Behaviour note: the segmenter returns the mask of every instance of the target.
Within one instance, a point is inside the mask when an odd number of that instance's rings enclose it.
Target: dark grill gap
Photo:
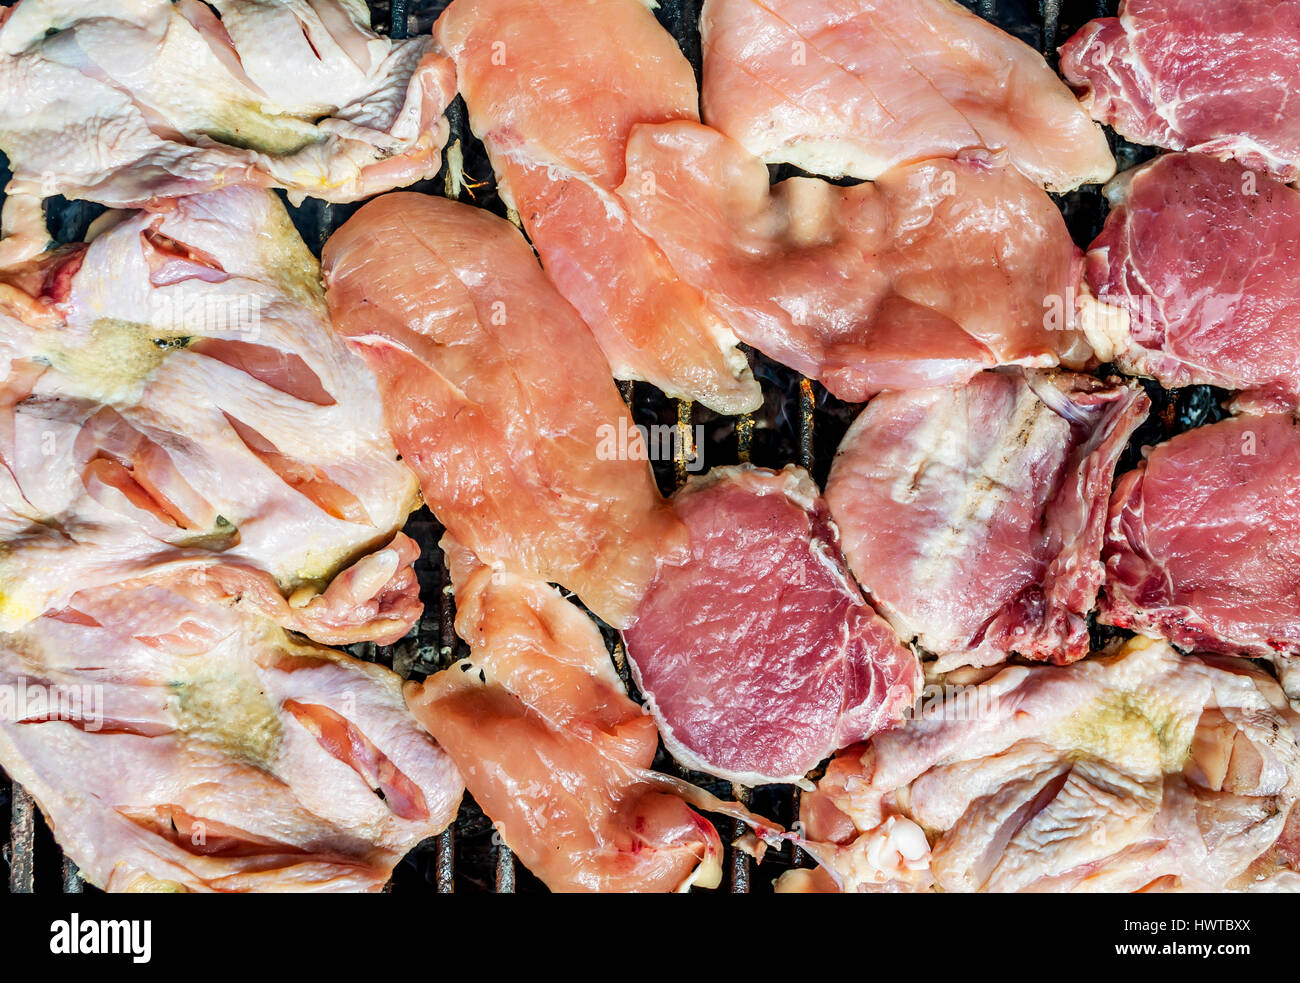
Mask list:
[[[752,351],[746,351],[767,398],[762,410],[737,418],[718,417],[706,408],[668,399],[647,384],[618,384],[638,423],[677,425],[688,438],[696,424],[705,426],[704,468],[746,461],[771,468],[797,462],[824,484],[835,448],[861,406],[833,399],[819,386]],[[418,847],[396,867],[390,889],[399,894],[464,891],[535,892],[545,888],[516,861],[477,806],[468,798],[452,828]],[[454,606],[448,574],[437,545],[442,529],[425,509],[410,518],[405,531],[421,545],[422,557],[417,565],[426,612],[413,634],[394,646],[354,646],[352,654],[390,665],[403,675],[420,678],[469,654],[454,632]],[[87,888],[72,861],[61,856],[30,796],[0,772],[0,824],[10,831],[3,851],[9,892],[56,891],[76,894]],[[1055,47],[1092,17],[1114,15],[1119,0],[961,0],[967,6],[1044,53],[1055,64]],[[1217,416],[1215,392],[1204,386],[1169,392],[1147,385],[1154,404],[1151,419],[1134,437],[1119,468],[1132,468],[1141,445],[1154,443]],[[788,826],[798,817],[798,789],[786,785],[747,790],[681,768],[661,749],[655,766],[684,776],[723,798],[735,797]],[[459,143],[469,179],[488,183],[458,195],[504,216],[507,212],[496,193],[485,151],[469,130],[464,104],[458,97],[447,112],[451,127],[448,149]],[[754,866],[748,856],[727,846],[725,887],[734,893],[769,890],[773,880],[786,869],[811,863],[790,846]],[[449,0],[370,0],[375,25],[397,37],[427,33]],[[661,0],[655,15],[678,41],[699,75],[700,67],[698,20],[702,0]],[[1076,240],[1085,247],[1100,229],[1106,206],[1097,186],[1056,196]],[[359,206],[308,201],[291,212],[304,239],[314,252]],[[101,207],[59,199],[46,203],[51,229],[59,241],[79,240]],[[668,494],[687,477],[681,440],[675,461],[654,463],[661,490]],[[1121,170],[1151,156],[1151,152],[1111,137]],[[634,698],[636,694],[616,633],[604,629],[611,653]],[[732,821],[713,817],[725,842],[742,832]],[[445,172],[435,181],[415,186],[415,190],[445,195]],[[790,168],[772,168],[776,180],[795,171]],[[1111,631],[1102,627],[1093,632],[1098,643]],[[10,176],[0,154],[0,181]]]

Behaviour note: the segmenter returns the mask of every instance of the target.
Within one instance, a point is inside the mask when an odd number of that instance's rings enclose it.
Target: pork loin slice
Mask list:
[[[1125,372],[1153,377],[1169,389],[1201,383],[1243,391],[1236,404],[1241,408],[1296,409],[1300,402],[1300,192],[1232,161],[1222,162],[1201,154],[1167,154],[1119,176],[1105,188],[1112,207],[1104,227],[1087,252],[1087,280],[1097,299],[1128,314],[1127,329],[1116,335],[1114,361]]]
[[[1118,17],[1090,21],[1061,48],[1061,70],[1067,80],[1081,90],[1083,104],[1095,120],[1108,124],[1129,141],[1234,159],[1290,182],[1300,177],[1300,122],[1289,106],[1294,79],[1300,76],[1300,5],[1278,0],[1123,0]]]
[[[640,606],[635,624],[623,633],[637,682],[648,701],[669,751],[685,765],[746,785],[796,781],[834,750],[894,724],[911,704],[921,681],[918,663],[861,595],[843,562],[837,529],[811,477],[793,465],[780,472],[740,465],[717,469],[688,483],[673,499],[676,512],[691,532],[691,554],[686,564],[662,567]]]
[[[825,496],[843,535],[849,565],[871,599],[905,640],[913,640],[939,656],[939,671],[963,664],[986,665],[1003,661],[1009,652],[1062,664],[1085,656],[1089,642],[1086,621],[1102,581],[1100,551],[1115,464],[1131,433],[1144,419],[1150,402],[1136,383],[1104,382],[1077,373],[983,373],[964,386],[883,394],[871,402],[844,436],[831,471]]]
[[[1184,648],[1274,659],[1289,693],[1300,693],[1294,658],[1300,654],[1300,515],[1295,506],[1300,490],[1300,426],[1290,414],[1235,417],[1181,434],[1151,450],[1143,464],[1117,481],[1111,503],[1105,542],[1106,585],[1100,620],[1165,638]]]

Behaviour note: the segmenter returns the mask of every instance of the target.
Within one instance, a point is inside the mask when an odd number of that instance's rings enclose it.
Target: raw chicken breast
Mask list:
[[[778,829],[734,805],[721,803],[697,788],[650,769],[658,743],[653,719],[627,697],[594,622],[544,582],[486,568],[454,540],[443,538],[457,599],[456,632],[471,645],[471,657],[405,689],[410,709],[461,767],[468,789],[520,860],[553,891],[683,891],[691,886],[714,887],[720,881],[722,849],[716,830],[687,803],[742,818],[772,837]]]
[[[770,163],[793,163],[811,173],[873,179],[902,164],[983,148],[1004,153],[1009,162],[1032,180],[1056,192],[1108,179],[1116,169],[1104,135],[1038,52],[950,0],[706,0],[701,25],[704,52],[703,103],[704,120]]]
[[[421,612],[412,565],[417,548],[398,531],[418,501],[418,485],[388,436],[375,379],[330,326],[316,264],[272,192],[233,188],[165,203],[153,210],[106,215],[91,242],[45,254],[27,265],[0,271],[0,370],[4,377],[0,411],[0,630],[13,630],[91,586],[149,579],[202,597],[235,598],[282,624],[330,644],[401,638]]]
[[[1166,154],[1117,178],[1105,188],[1112,205],[1105,226],[1087,253],[1087,276],[1098,300],[1127,312],[1127,328],[1115,338],[1115,362],[1128,373],[1151,376],[1170,389],[1201,383],[1243,391],[1237,406],[1284,410],[1300,408],[1300,192],[1240,165],[1197,154]]]
[[[1150,401],[1135,383],[1122,384],[1069,373],[982,373],[964,386],[880,395],[860,415],[841,442],[826,488],[827,503],[843,535],[848,564],[871,599],[900,634],[939,656],[938,671],[964,664],[987,665],[1003,661],[1009,652],[1062,664],[1085,656],[1089,645],[1086,617],[1093,607],[1103,576],[1100,554],[1116,461],[1136,427],[1145,419]]]
[[[647,697],[667,748],[684,765],[746,785],[802,781],[804,775],[834,751],[895,724],[912,705],[922,680],[916,659],[863,598],[843,562],[837,529],[810,476],[793,466],[778,472],[744,466],[719,468],[689,482],[674,497],[674,508],[691,533],[691,555],[686,564],[662,567],[624,637],[637,684]]]
[[[306,643],[263,619],[225,605],[193,603],[162,586],[132,590],[100,589],[77,594],[68,605],[0,639],[0,699],[13,702],[0,711],[0,766],[35,797],[63,849],[90,883],[110,891],[371,891],[382,889],[396,863],[415,845],[445,828],[456,816],[463,786],[455,767],[404,708],[399,677],[381,667]]]
[[[639,0],[553,0],[456,0],[441,16],[434,30],[439,43],[454,59],[471,126],[489,150],[501,195],[514,207],[553,282],[591,328],[617,378],[648,380],[669,395],[698,401],[724,414],[756,410],[762,395],[731,330],[705,303],[698,289],[681,279],[659,247],[633,226],[615,190],[624,179],[624,151],[629,129],[636,123],[698,118],[696,82],[691,68],[673,39]]]
[[[870,184],[842,188],[814,178],[791,178],[770,187],[767,168],[733,141],[697,123],[635,126],[628,147],[628,177],[619,191],[637,225],[654,238],[683,277],[697,286],[742,339],[781,363],[818,380],[842,400],[861,401],[882,390],[952,384],[997,364],[1083,366],[1093,354],[1083,335],[1082,257],[1051,198],[1021,175],[984,157],[929,161],[897,167]]]
[[[804,796],[801,807],[807,848],[825,866],[783,875],[777,890],[916,890],[930,887],[949,892],[1214,891],[1262,889],[1294,882],[1299,857],[1293,808],[1300,786],[1299,719],[1273,678],[1241,659],[1181,656],[1164,642],[1137,638],[1116,654],[1061,667],[1006,667],[985,680],[951,673],[919,718],[835,758],[815,793]]]
[[[348,202],[436,175],[449,128],[441,114],[455,94],[454,67],[434,49],[431,37],[391,42],[370,30],[368,6],[360,0],[47,0],[24,0],[0,14],[0,146],[9,157],[14,174],[8,194],[85,199],[128,207],[240,183],[286,188],[295,201],[307,195]]]
[[[1300,679],[1294,659],[1300,655],[1300,515],[1295,504],[1300,497],[1300,426],[1290,414],[1236,417],[1186,432],[1151,450],[1140,466],[1117,481],[1112,499],[1105,546],[1106,582],[1101,621],[1165,638],[1184,648],[1274,659],[1289,694],[1300,695]]]
[[[1095,119],[1110,125],[1122,136],[1134,142],[1234,159],[1248,167],[1264,170],[1289,183],[1300,178],[1300,123],[1289,104],[1300,69],[1300,4],[1292,0],[1122,0],[1119,17],[1092,20],[1061,48],[1061,69],[1067,80],[1082,90],[1082,103]]]
[[[626,626],[658,562],[684,556],[685,531],[660,497],[645,457],[606,439],[611,433],[637,433],[590,332],[544,276],[523,237],[508,223],[484,211],[443,199],[400,192],[367,204],[328,241],[323,254],[329,301],[335,323],[380,376],[390,428],[405,459],[420,476],[425,499],[446,528],[487,564],[565,585],[612,626]]]

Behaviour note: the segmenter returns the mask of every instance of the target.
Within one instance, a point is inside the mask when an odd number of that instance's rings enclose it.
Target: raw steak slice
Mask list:
[[[812,479],[792,466],[780,472],[744,466],[716,469],[684,486],[674,498],[674,507],[691,532],[691,558],[681,566],[662,566],[624,637],[638,685],[647,697],[667,748],[684,765],[746,785],[802,781],[805,774],[835,750],[895,724],[912,703],[920,684],[919,663],[863,598],[844,565],[834,522]]]

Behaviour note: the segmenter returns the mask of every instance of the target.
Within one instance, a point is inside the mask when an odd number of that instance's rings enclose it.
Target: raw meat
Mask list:
[[[429,37],[391,42],[370,30],[368,7],[359,0],[91,0],[24,0],[0,14],[0,144],[14,169],[9,195],[64,196],[127,206],[244,183],[288,189],[295,200],[310,195],[333,201],[350,201],[436,175],[449,128],[441,114],[455,94],[454,68]]]
[[[1123,0],[1119,17],[1090,21],[1061,48],[1061,71],[1069,82],[1082,90],[1082,102],[1093,118],[1112,126],[1122,137],[1140,143],[1236,159],[1246,166],[1267,171],[1289,183],[1300,178],[1300,124],[1289,104],[1296,77],[1300,77],[1300,4],[1290,0]]]
[[[643,448],[604,440],[611,433],[638,434],[590,332],[543,275],[524,239],[512,225],[482,210],[435,197],[399,192],[367,204],[329,240],[323,253],[333,320],[381,378],[389,424],[404,458],[420,476],[425,499],[448,530],[488,564],[567,586],[612,626],[626,626],[658,562],[684,556],[685,531],[658,494]]]
[[[110,891],[354,891],[382,889],[396,863],[415,845],[445,828],[457,814],[463,786],[454,764],[404,709],[400,678],[383,668],[299,640],[267,621],[229,606],[193,603],[162,586],[133,590],[99,589],[76,595],[69,604],[0,639],[0,758],[5,771],[35,797],[62,847],[90,883]]]
[[[411,566],[417,549],[399,530],[418,501],[418,485],[388,436],[376,381],[329,324],[316,264],[272,192],[234,188],[166,203],[156,210],[108,214],[91,242],[48,253],[26,265],[0,272],[0,500],[0,630],[13,630],[91,586],[150,579],[204,597],[237,598],[286,626],[330,644],[401,638],[419,615],[418,587]]]
[[[1100,618],[1104,622],[1167,638],[1183,648],[1274,659],[1289,693],[1300,694],[1300,679],[1293,660],[1300,655],[1300,515],[1294,505],[1300,497],[1300,426],[1290,414],[1236,417],[1188,431],[1151,450],[1141,466],[1118,479],[1112,498],[1105,545],[1106,583]]]
[[[1010,163],[1039,184],[1057,192],[1109,178],[1116,168],[1101,128],[1091,122],[1070,91],[1036,51],[950,0],[706,0],[701,23],[704,54],[703,91],[704,120],[770,163],[793,163],[811,173],[874,179],[899,165],[936,157],[953,157],[976,148],[1003,152]]]
[[[1263,890],[1295,883],[1297,862],[1294,806],[1300,787],[1299,719],[1273,678],[1241,659],[1181,656],[1164,642],[1137,638],[1116,654],[1063,667],[1006,667],[983,681],[951,674],[919,717],[835,758],[815,792],[802,798],[805,845],[825,866],[818,872],[797,871],[783,876],[777,890],[922,890],[930,886],[946,892],[1192,891]]]
[[[895,724],[912,704],[921,683],[918,662],[862,597],[844,565],[835,524],[810,477],[792,466],[778,472],[744,466],[719,468],[689,482],[674,498],[674,507],[691,532],[691,557],[684,565],[663,566],[624,637],[637,684],[648,699],[668,750],[684,765],[746,785],[802,781],[805,774],[835,750]]]
[[[1239,165],[1196,154],[1165,154],[1148,164],[1124,173],[1105,188],[1112,205],[1104,228],[1089,250],[1086,273],[1097,300],[1124,310],[1128,316],[1127,329],[1116,338],[1115,362],[1126,372],[1153,377],[1168,388],[1204,383],[1245,392],[1238,400],[1239,407],[1294,409],[1300,406],[1300,224],[1300,192]]]
[[[721,872],[722,846],[714,827],[686,803],[739,817],[771,836],[779,831],[733,804],[724,804],[689,784],[650,770],[658,742],[653,719],[627,696],[593,621],[546,583],[483,566],[459,543],[443,538],[457,599],[456,632],[471,645],[470,657],[405,690],[409,707],[462,769],[468,789],[527,868],[555,891],[665,891],[717,886]]]
[[[874,183],[842,188],[814,178],[791,178],[770,187],[767,168],[736,143],[698,123],[678,122],[634,127],[628,148],[628,178],[619,191],[637,225],[654,238],[683,277],[697,286],[743,340],[779,362],[817,379],[842,400],[863,401],[880,390],[941,385],[963,381],[982,369],[999,364],[1083,366],[1093,354],[1083,334],[1088,299],[1079,291],[1083,259],[1052,200],[1023,176],[984,157],[918,163],[895,168]]]
[[[1115,465],[1130,436],[1145,417],[1150,402],[1138,386],[1069,373],[983,373],[964,386],[883,394],[872,401],[851,427],[840,446],[826,487],[826,500],[843,536],[848,564],[869,597],[905,641],[913,639],[939,657],[939,672],[963,664],[986,665],[1003,661],[1009,652],[1063,664],[1088,654],[1087,618],[1104,576],[1100,555]]]
[[[724,414],[751,411],[761,405],[761,392],[730,328],[706,305],[699,291],[682,280],[657,245],[633,226],[614,191],[624,179],[624,152],[628,131],[635,123],[697,118],[696,78],[676,43],[639,0],[560,0],[544,4],[526,0],[459,0],[448,7],[435,26],[435,37],[454,60],[472,128],[488,149],[502,196],[516,211],[553,282],[591,328],[617,378],[649,380],[670,396],[694,399]]]

